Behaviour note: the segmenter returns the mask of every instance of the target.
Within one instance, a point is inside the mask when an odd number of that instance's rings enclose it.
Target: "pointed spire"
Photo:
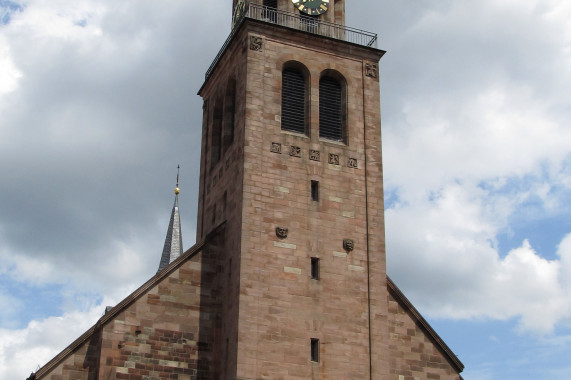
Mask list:
[[[173,261],[181,255],[183,251],[180,218],[178,203],[178,194],[180,193],[179,184],[179,177],[180,165],[177,166],[177,177],[176,186],[174,190],[175,195],[175,199],[167,232],[159,267],[157,273],[161,271],[169,265]]]

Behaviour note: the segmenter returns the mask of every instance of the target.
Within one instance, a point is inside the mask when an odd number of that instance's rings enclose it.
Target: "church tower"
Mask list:
[[[232,31],[208,70],[199,94],[204,99],[197,232],[197,243],[182,254],[177,192],[159,272],[114,307],[108,309],[97,323],[31,376],[29,380],[126,379],[233,380],[351,380],[461,380],[463,365],[386,274],[379,81],[378,63],[384,52],[377,48],[377,35],[345,26],[345,0],[234,0]]]
[[[204,100],[204,105],[197,241],[205,239],[211,231],[224,223],[224,245],[219,254],[224,298],[219,327],[219,338],[214,350],[220,353],[224,379],[322,379],[329,378],[344,379],[387,378],[388,372],[387,287],[386,283],[378,62],[384,52],[377,49],[377,35],[345,26],[345,0],[311,0],[235,1],[233,5],[233,31],[210,67],[199,93]]]

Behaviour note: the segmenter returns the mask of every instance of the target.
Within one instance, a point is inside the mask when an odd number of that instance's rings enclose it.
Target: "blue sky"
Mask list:
[[[23,6],[19,3],[8,0],[0,0],[0,24],[8,24],[10,21],[12,13],[19,12],[23,11]]]
[[[465,364],[465,380],[530,379],[568,380],[571,376],[571,204],[571,5],[567,0],[477,1],[363,1],[347,3],[347,25],[380,34],[379,47],[387,51],[380,65],[388,273]],[[114,305],[153,275],[157,269],[172,205],[177,164],[181,164],[180,203],[185,249],[194,244],[202,104],[196,93],[214,56],[230,31],[231,2],[165,1],[137,0],[44,0],[0,1],[0,256],[0,378],[26,378],[98,320],[106,306]]]

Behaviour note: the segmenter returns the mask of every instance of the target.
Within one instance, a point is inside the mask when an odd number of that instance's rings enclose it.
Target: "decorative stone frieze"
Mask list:
[[[335,165],[339,165],[340,163],[339,159],[339,155],[337,154],[331,154],[330,152],[329,157],[329,164]]]
[[[281,154],[282,148],[281,144],[280,143],[272,142],[270,150],[273,153]]]
[[[297,157],[301,157],[301,148],[296,146],[291,146],[290,149],[290,153],[289,151],[290,156]]]
[[[250,36],[250,49],[254,51],[262,51],[263,45],[263,38],[259,36]]]
[[[320,151],[316,150],[310,150],[309,152],[309,156],[310,160],[315,161],[320,161]]]
[[[367,63],[369,62],[365,63],[365,75],[368,77],[374,78],[378,78],[378,65],[374,63]]]

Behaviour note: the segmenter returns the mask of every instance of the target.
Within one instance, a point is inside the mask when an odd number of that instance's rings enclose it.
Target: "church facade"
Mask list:
[[[88,331],[31,377],[37,379],[355,379],[409,380],[426,379],[459,380],[463,365],[387,276],[384,231],[383,179],[378,62],[385,52],[377,48],[376,35],[345,26],[345,0],[233,0],[233,31],[210,67],[199,93],[203,100],[202,146],[196,245],[165,266],[145,284],[107,313]]]

